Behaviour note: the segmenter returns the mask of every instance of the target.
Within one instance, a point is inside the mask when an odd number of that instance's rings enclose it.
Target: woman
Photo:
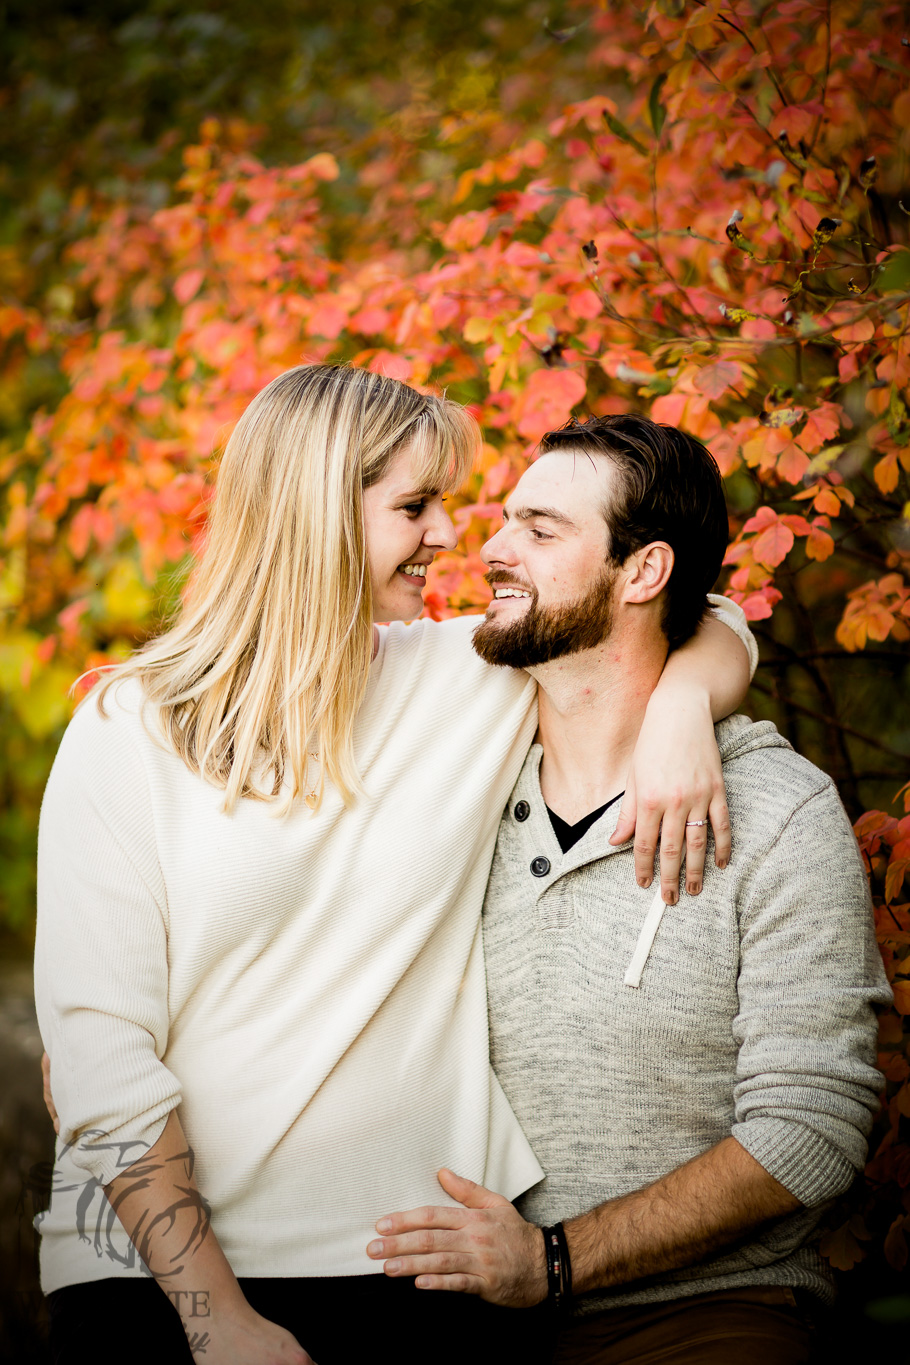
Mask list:
[[[189,1358],[175,1306],[193,1352],[214,1363],[427,1359],[427,1331],[434,1330],[433,1360],[462,1358],[464,1330],[490,1339],[494,1310],[473,1300],[451,1304],[381,1276],[364,1254],[376,1217],[390,1209],[440,1201],[435,1172],[444,1164],[514,1198],[542,1174],[489,1068],[479,913],[500,815],[535,731],[535,685],[525,674],[486,667],[471,650],[472,620],[402,625],[419,614],[427,563],[456,542],[442,494],[461,483],[477,446],[476,426],[461,407],[361,370],[315,365],[280,375],[248,407],[224,452],[206,550],[184,610],[172,629],[115,671],[74,716],[53,769],[42,810],[36,996],[61,1127],[53,1203],[42,1225],[42,1273],[60,1363],[124,1352],[132,1360]],[[652,715],[664,749],[677,685],[708,676],[720,715],[742,696],[744,653],[716,623],[671,661]]]

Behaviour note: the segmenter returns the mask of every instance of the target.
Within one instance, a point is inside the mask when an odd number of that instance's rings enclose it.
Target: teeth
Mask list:
[[[410,576],[425,576],[428,566],[420,564],[407,564],[400,566],[401,570],[406,574]]]
[[[527,591],[513,588],[496,588],[494,591],[494,597],[497,599],[507,597],[530,598],[531,593]]]

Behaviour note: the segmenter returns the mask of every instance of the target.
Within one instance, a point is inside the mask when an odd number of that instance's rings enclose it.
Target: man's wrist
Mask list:
[[[605,1249],[608,1241],[606,1234],[608,1205],[602,1205],[596,1210],[579,1216],[564,1224],[571,1266],[573,1290],[575,1296],[611,1287],[621,1282],[621,1278],[611,1266]]]

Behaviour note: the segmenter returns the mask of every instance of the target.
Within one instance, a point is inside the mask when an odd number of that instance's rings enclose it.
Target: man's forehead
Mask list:
[[[610,462],[607,458],[582,451],[567,450],[543,454],[524,472],[504,504],[510,515],[518,515],[523,509],[541,505],[541,500],[545,498],[545,505],[563,511],[569,516],[574,516],[582,506],[591,507],[592,492],[597,489],[597,507],[610,478]]]

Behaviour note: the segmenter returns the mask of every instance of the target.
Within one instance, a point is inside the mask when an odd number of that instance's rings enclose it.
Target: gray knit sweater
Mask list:
[[[733,859],[725,872],[714,868],[710,846],[703,893],[660,911],[659,892],[635,885],[631,844],[610,848],[619,806],[610,808],[565,855],[558,846],[539,788],[540,745],[533,746],[503,817],[486,898],[484,924],[494,1068],[548,1176],[518,1202],[524,1216],[546,1226],[654,1181],[731,1134],[806,1207],[750,1240],[702,1264],[578,1300],[579,1313],[748,1285],[800,1285],[828,1301],[832,1295],[829,1275],[811,1240],[825,1203],[846,1189],[866,1158],[866,1141],[880,1086],[873,1005],[891,999],[874,939],[865,875],[849,822],[829,777],[793,752],[771,724],[736,716],[717,726],[733,830]]]

